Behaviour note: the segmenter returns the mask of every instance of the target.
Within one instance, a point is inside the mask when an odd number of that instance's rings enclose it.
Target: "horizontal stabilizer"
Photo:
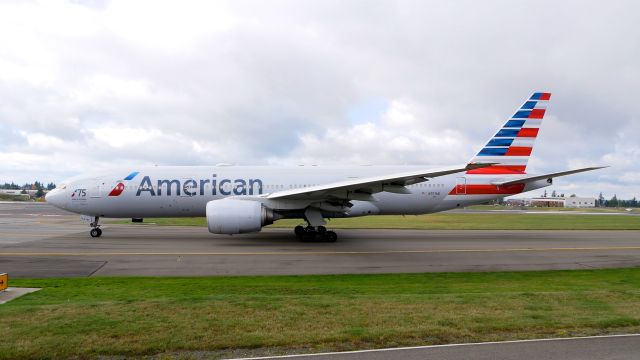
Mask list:
[[[495,185],[509,185],[516,184],[527,183],[535,181],[563,176],[583,172],[595,170],[605,168],[609,166],[600,166],[598,167],[590,167],[572,170],[547,174],[524,177],[516,179],[512,179],[505,181],[499,181],[492,183]]]

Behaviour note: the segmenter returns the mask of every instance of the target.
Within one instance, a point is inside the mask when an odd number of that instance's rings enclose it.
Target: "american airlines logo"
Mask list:
[[[238,179],[218,178],[216,174],[212,174],[211,178],[205,179],[160,179],[154,180],[149,176],[144,176],[141,180],[138,186],[133,188],[136,192],[136,196],[190,196],[221,195],[225,196],[234,195],[257,195],[263,193],[263,181],[260,179],[248,178],[250,179]],[[108,196],[120,196],[127,188],[124,181],[132,180],[139,172],[134,172],[118,183],[110,192]]]
[[[125,185],[121,182],[119,182],[112,190],[108,195],[109,196],[118,196],[124,191],[125,187]]]
[[[111,191],[108,195],[109,196],[120,196],[125,189],[125,185],[121,180]],[[126,176],[124,180],[128,181],[133,179],[133,178],[139,174],[139,172],[135,171]]]

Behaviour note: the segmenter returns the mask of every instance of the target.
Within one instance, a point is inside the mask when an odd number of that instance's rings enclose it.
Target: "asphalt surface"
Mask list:
[[[236,275],[370,273],[524,270],[603,268],[640,266],[640,231],[433,231],[411,230],[339,230],[339,241],[335,243],[300,243],[289,229],[267,229],[260,233],[235,236],[222,236],[210,234],[205,227],[166,227],[147,225],[105,225],[103,237],[91,238],[88,234],[89,227],[80,223],[78,215],[66,213],[46,204],[24,203],[0,203],[0,272],[8,272],[13,278],[118,275]]]
[[[523,360],[603,360],[635,360],[640,358],[640,335],[627,335],[623,336],[613,336],[578,338],[505,342],[419,347],[338,353],[320,354],[315,355],[262,358],[259,359],[280,359],[287,358],[291,359],[324,360],[359,360],[363,359],[372,360],[386,359],[425,360],[433,359],[442,360],[510,360],[514,359]]]

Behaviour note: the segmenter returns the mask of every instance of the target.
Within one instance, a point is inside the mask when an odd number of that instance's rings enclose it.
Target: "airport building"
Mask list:
[[[30,189],[26,190],[18,189],[0,189],[0,194],[18,197],[33,198],[37,195],[37,190]],[[49,190],[44,190],[42,191],[46,194]]]
[[[0,194],[16,196],[23,195],[22,192],[24,190],[16,189],[0,189]]]
[[[596,199],[591,197],[538,197],[530,199],[529,204],[530,206],[545,207],[556,207],[579,208],[586,208],[595,207]]]
[[[567,207],[575,207],[579,208],[586,207],[595,207],[596,202],[596,198],[584,197],[567,197],[569,198],[565,198],[565,202],[564,206]]]

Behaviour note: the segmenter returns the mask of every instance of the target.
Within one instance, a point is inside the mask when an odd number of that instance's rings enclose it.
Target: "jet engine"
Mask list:
[[[279,218],[272,209],[265,207],[261,202],[250,200],[226,199],[209,201],[206,206],[206,215],[209,232],[217,234],[235,234],[261,231],[262,227],[273,223],[273,221]]]

